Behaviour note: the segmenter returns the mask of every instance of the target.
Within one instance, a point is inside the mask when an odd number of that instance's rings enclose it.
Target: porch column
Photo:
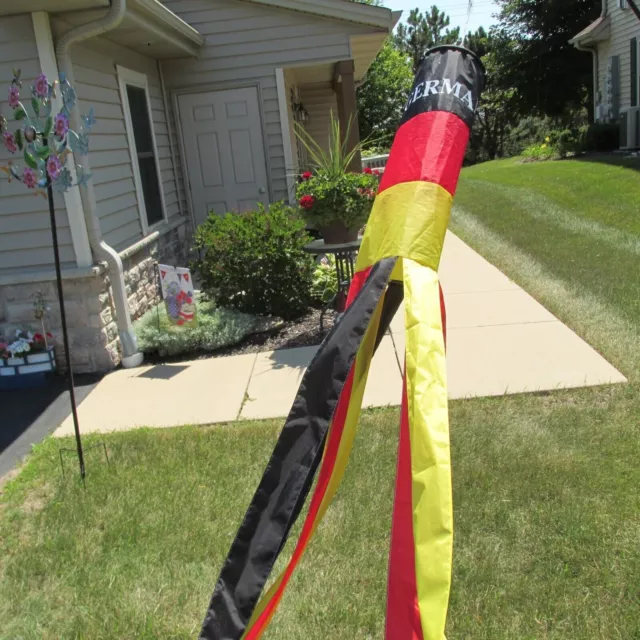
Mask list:
[[[346,133],[350,122],[351,124],[347,149],[352,150],[360,143],[355,80],[355,64],[352,59],[338,62],[335,67],[334,82],[334,87],[337,97],[339,121],[343,137]],[[354,172],[362,172],[362,167],[361,155],[359,151],[348,168]]]

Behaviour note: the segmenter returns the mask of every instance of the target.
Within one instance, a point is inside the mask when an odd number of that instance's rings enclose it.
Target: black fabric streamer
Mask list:
[[[293,406],[262,479],[231,548],[218,580],[200,635],[200,640],[239,640],[244,633],[274,564],[305,501],[322,458],[326,434],[347,378],[373,315],[390,281],[396,258],[388,258],[375,265],[361,291],[326,338],[304,376]],[[402,286],[391,288],[383,309],[383,318],[378,335],[378,345],[402,299]]]

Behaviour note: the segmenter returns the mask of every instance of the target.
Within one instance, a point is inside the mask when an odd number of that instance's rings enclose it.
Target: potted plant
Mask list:
[[[323,149],[301,126],[297,125],[297,136],[308,151],[314,170],[303,173],[300,177],[296,192],[298,202],[303,216],[308,223],[319,230],[326,244],[341,244],[356,240],[359,231],[368,220],[379,185],[379,172],[366,169],[360,173],[350,172],[348,168],[360,149],[360,145],[348,151],[349,127],[343,141],[339,123],[332,114],[328,150]]]
[[[51,334],[34,333],[18,330],[13,338],[7,339],[0,337],[0,390],[12,390],[40,386],[45,383],[46,374],[53,372],[56,368],[53,346],[47,340],[53,338]]]

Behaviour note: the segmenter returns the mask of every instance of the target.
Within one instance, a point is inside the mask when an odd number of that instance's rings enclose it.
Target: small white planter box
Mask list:
[[[36,386],[40,386],[46,382],[46,374],[55,371],[56,367],[53,347],[49,347],[46,351],[28,354],[22,357],[6,358],[0,358],[0,390],[27,388]]]

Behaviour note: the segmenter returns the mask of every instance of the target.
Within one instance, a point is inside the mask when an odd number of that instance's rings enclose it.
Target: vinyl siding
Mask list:
[[[0,172],[0,275],[8,275],[15,272],[36,271],[53,267],[53,254],[47,200],[40,196],[35,196],[22,184],[15,180],[9,183],[6,174]],[[0,21],[0,77],[3,83],[0,95],[0,112],[9,117],[12,112],[7,103],[7,91],[13,68],[20,68],[22,72],[22,98],[30,99],[30,87],[40,71],[40,67],[31,16],[27,14],[11,17],[3,17]],[[54,198],[61,257],[64,266],[76,266],[75,256],[63,197],[57,193]],[[20,167],[24,164],[17,153],[14,157],[0,143],[0,166],[12,158]],[[18,127],[11,120],[8,127],[13,131]]]
[[[599,71],[599,83],[602,93],[602,103],[608,103],[606,88],[610,58],[614,56],[620,56],[620,109],[628,109],[631,104],[631,74],[630,41],[633,37],[637,37],[640,45],[640,22],[630,9],[623,10],[619,8],[618,0],[609,0],[608,10],[611,22],[611,37],[609,41],[600,44],[599,49],[600,62]]]
[[[167,61],[165,68],[166,85],[171,89],[190,88],[202,85],[204,90],[254,84],[260,86],[268,168],[270,176],[272,197],[276,200],[287,199],[286,171],[275,71],[279,67],[309,66],[351,58],[350,35],[364,30],[357,26],[319,18],[294,11],[283,10],[232,0],[223,0],[213,3],[209,0],[163,0],[166,6],[205,36],[205,44],[199,60]]]
[[[305,127],[307,131],[324,149],[328,149],[329,136],[332,111],[336,119],[338,116],[337,97],[330,83],[320,83],[300,87],[301,98],[309,115],[309,120]]]
[[[147,76],[154,131],[157,145],[163,190],[168,221],[174,220],[180,213],[179,199],[184,196],[184,189],[176,185],[171,157],[168,124],[163,101],[157,62],[99,37],[72,48],[72,62],[79,105],[83,113],[93,107],[97,122],[90,137],[90,162],[99,220],[105,241],[117,250],[122,250],[140,240],[143,236],[126,128],[118,81],[116,64]],[[62,30],[60,25],[54,25],[58,31]]]

